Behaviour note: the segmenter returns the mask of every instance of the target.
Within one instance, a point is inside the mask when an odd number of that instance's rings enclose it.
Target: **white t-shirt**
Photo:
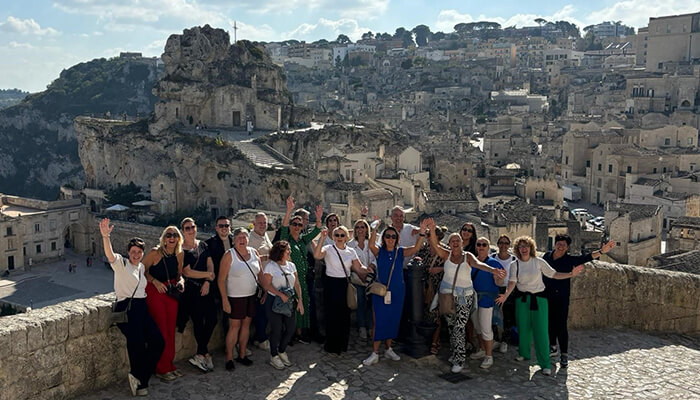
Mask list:
[[[346,243],[347,246],[353,248],[357,254],[358,257],[362,265],[368,267],[373,264],[376,265],[376,260],[374,256],[369,248],[369,239],[365,239],[364,248],[362,249],[360,248],[358,242],[354,239]]]
[[[346,245],[345,249],[338,249],[338,254],[336,252],[335,244],[323,246],[322,250],[325,254],[324,260],[326,264],[326,275],[335,278],[346,278],[351,272],[352,260],[360,260],[354,249]],[[344,269],[338,256],[339,253],[344,264]]]
[[[114,280],[114,288],[118,301],[130,298],[134,294],[133,298],[145,298],[146,294],[145,290],[147,283],[144,273],[145,269],[141,262],[138,266],[133,266],[128,259],[124,259],[120,254],[115,254],[115,261],[110,264],[115,273]],[[134,289],[138,282],[138,286],[134,293]]]
[[[287,286],[287,280],[289,283],[289,287],[293,289],[295,284],[295,273],[297,272],[295,264],[288,260],[285,264],[280,265],[273,261],[269,261],[266,265],[263,273],[272,276],[272,286],[278,290]],[[285,273],[287,279],[285,281]],[[268,292],[269,294],[273,295],[272,293]]]
[[[444,264],[444,273],[440,288],[440,293],[451,293],[453,282],[455,283],[455,294],[463,296],[473,294],[473,284],[471,278],[471,269],[466,260],[466,256],[460,264],[458,272],[458,265],[452,262],[448,255],[448,257]],[[455,273],[457,273],[457,279],[455,280]]]
[[[509,254],[509,257],[504,260],[500,259],[497,253],[491,256],[498,261],[506,272],[506,276],[503,282],[503,287],[507,286],[507,284],[509,280],[510,274],[510,270],[511,262],[515,260],[516,258],[512,255]]]
[[[545,287],[542,278],[542,274],[552,279],[556,272],[545,260],[539,257],[532,257],[526,262],[519,260],[512,261],[510,265],[510,274],[509,281],[517,282],[517,288],[522,292],[536,293],[544,291]]]
[[[261,262],[252,247],[246,247],[250,255],[250,259],[246,260],[248,265],[243,260],[239,258],[234,248],[227,251],[232,255],[232,260],[227,279],[227,296],[235,298],[251,296],[255,294],[257,288],[256,283],[256,279],[261,269]]]

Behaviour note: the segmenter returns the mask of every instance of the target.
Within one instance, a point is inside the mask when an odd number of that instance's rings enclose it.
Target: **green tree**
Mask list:
[[[337,43],[341,44],[345,44],[352,43],[352,42],[349,38],[349,37],[343,34],[339,34],[336,40]]]
[[[397,28],[394,35],[393,34],[393,38],[398,40],[402,40],[402,45],[403,47],[407,47],[413,44],[414,44],[413,39],[413,34],[409,31],[402,27],[398,27],[400,28]]]
[[[415,40],[418,46],[426,46],[430,38],[431,34],[430,28],[426,25],[421,24],[413,28],[411,31],[415,36]]]
[[[374,39],[374,34],[370,31],[367,32],[361,35],[361,39],[363,40],[370,40]]]
[[[144,200],[143,196],[139,194],[141,192],[141,188],[132,182],[129,183],[129,184],[116,187],[106,190],[105,194],[109,203],[114,204],[121,204],[127,206],[131,206],[133,202]]]

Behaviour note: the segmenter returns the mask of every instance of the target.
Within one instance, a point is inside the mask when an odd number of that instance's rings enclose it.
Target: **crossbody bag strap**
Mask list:
[[[334,250],[335,250],[337,255],[340,260],[343,271],[346,276],[347,281],[350,283],[350,276],[346,270],[345,267],[343,260],[339,252],[339,251],[335,245],[333,245]]]
[[[389,278],[386,285],[387,291],[389,288],[389,284],[390,286],[392,276],[394,271],[395,264],[398,257],[398,248],[397,248],[394,253],[394,259],[392,263],[392,266],[390,271]]]
[[[452,287],[451,294],[454,295],[458,273],[462,263],[465,262],[466,262],[466,255],[467,254],[463,253],[464,258],[462,262],[457,265],[457,267],[454,278],[453,279],[453,283]]]
[[[140,283],[141,278],[141,274],[140,267],[137,267],[138,275],[138,279],[137,284],[130,297],[126,309],[129,310],[130,308],[131,302],[134,297]],[[125,270],[127,266],[126,264],[128,262],[122,257],[122,258],[124,265]]]
[[[237,249],[235,247],[233,248],[238,256],[246,265],[253,276],[257,286],[260,287],[257,277],[250,266]],[[253,254],[251,251],[251,258]]]
[[[290,288],[289,279],[288,281],[287,275],[284,271],[279,263],[275,262],[276,265],[278,265],[278,267],[282,273],[285,280],[287,284],[287,287]]]

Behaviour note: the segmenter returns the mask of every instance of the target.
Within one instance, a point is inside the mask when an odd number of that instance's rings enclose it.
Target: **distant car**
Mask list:
[[[587,209],[583,208],[577,208],[572,210],[571,209],[571,214],[577,217],[581,214],[585,214],[587,213]]]
[[[605,220],[604,217],[597,217],[590,219],[588,222],[597,227],[603,227],[604,225]]]

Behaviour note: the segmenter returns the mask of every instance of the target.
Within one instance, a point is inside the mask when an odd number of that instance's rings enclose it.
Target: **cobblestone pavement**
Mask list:
[[[267,364],[269,357],[260,350],[254,349],[252,367],[238,365],[233,373],[225,371],[220,351],[215,354],[216,370],[208,374],[200,373],[184,361],[177,364],[186,375],[171,383],[164,383],[156,379],[151,380],[150,399],[210,399],[403,399],[656,399],[700,399],[700,387],[696,384],[700,373],[700,339],[671,335],[656,336],[629,330],[572,331],[569,369],[556,369],[552,377],[543,376],[534,362],[515,362],[516,349],[512,346],[505,355],[495,351],[495,364],[489,371],[480,370],[478,361],[469,361],[469,367],[462,373],[470,378],[458,383],[451,383],[438,376],[449,371],[447,350],[444,345],[439,355],[416,360],[402,354],[402,361],[395,362],[384,359],[369,368],[361,365],[362,360],[369,355],[370,346],[351,336],[351,350],[341,357],[325,354],[318,344],[297,344],[287,350],[295,365],[283,371],[277,371]],[[80,399],[130,399],[126,377],[123,382]]]

